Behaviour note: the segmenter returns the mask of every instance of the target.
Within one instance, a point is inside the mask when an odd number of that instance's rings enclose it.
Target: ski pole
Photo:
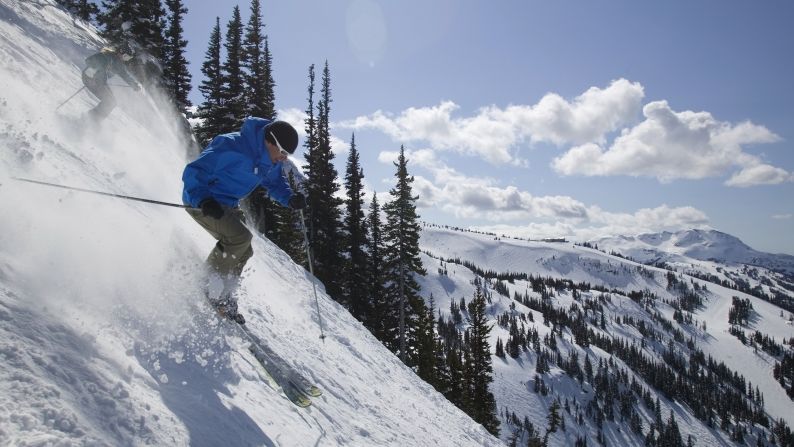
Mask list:
[[[48,186],[77,191],[90,193],[124,199],[143,202],[153,204],[182,208],[193,208],[187,205],[165,202],[154,200],[136,197],[117,194],[80,188],[62,185],[18,177],[12,177],[14,180]]]
[[[311,275],[314,276],[313,270],[313,266],[309,244],[308,234],[305,222],[305,219],[303,209],[300,209],[300,215],[306,250],[309,267]],[[322,318],[320,310],[318,296],[317,297],[316,287],[314,279],[312,279],[312,282],[315,300],[318,317],[319,324],[321,332],[320,338],[324,344],[325,337],[323,327]]]
[[[87,88],[84,86],[79,89],[72,95],[56,107],[56,111],[62,106],[64,105],[79,93],[84,89]]]

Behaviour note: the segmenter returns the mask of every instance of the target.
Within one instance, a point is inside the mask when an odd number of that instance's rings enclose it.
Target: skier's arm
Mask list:
[[[184,185],[183,201],[187,204],[193,207],[199,207],[200,203],[207,198],[211,197],[211,193],[209,187],[209,183],[214,175],[219,146],[221,146],[223,141],[220,137],[215,137],[208,147],[203,151],[200,157],[187,165],[184,170],[182,178]]]
[[[262,185],[267,188],[269,195],[283,206],[288,207],[289,200],[293,193],[288,183],[283,171],[283,165],[278,170],[274,169],[275,173],[272,178],[268,178],[269,182],[270,183]]]
[[[202,159],[198,159],[185,167],[182,178],[184,185],[183,201],[192,207],[197,208],[203,200],[211,196],[208,184],[210,175],[203,164],[199,163]]]

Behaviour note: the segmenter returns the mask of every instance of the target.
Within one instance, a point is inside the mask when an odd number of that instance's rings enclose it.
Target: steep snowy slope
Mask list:
[[[268,241],[255,240],[255,254],[244,275],[240,301],[251,329],[326,391],[309,409],[298,409],[259,378],[259,367],[238,337],[230,335],[198,298],[198,269],[214,241],[182,210],[17,182],[11,177],[25,177],[68,185],[179,203],[185,148],[158,109],[159,99],[119,89],[120,105],[100,128],[89,126],[78,117],[97,101],[83,91],[56,113],[54,108],[80,87],[81,60],[102,45],[93,31],[68,17],[49,0],[0,0],[0,207],[4,216],[0,220],[0,445],[384,445],[415,446],[438,445],[498,445],[502,444],[416,377],[319,288],[319,304],[328,339],[321,341],[310,277]]]
[[[751,322],[740,328],[749,334],[757,330],[780,342],[794,338],[789,312],[758,298],[695,278],[676,275],[692,287],[695,283],[705,303],[693,311],[691,323],[675,321],[677,295],[669,283],[669,271],[646,266],[592,249],[569,244],[521,241],[425,225],[419,245],[426,253],[422,259],[428,274],[421,281],[424,297],[432,295],[438,312],[449,319],[451,306],[463,299],[470,301],[474,293],[475,269],[503,274],[511,273],[571,280],[590,284],[593,289],[582,291],[576,297],[569,288],[551,289],[548,304],[563,310],[586,306],[588,301],[603,305],[605,320],[598,321],[599,312],[593,311],[588,318],[592,330],[609,338],[644,346],[643,354],[663,364],[663,354],[671,344],[682,352],[687,352],[690,336],[692,345],[742,376],[763,394],[766,410],[773,420],[782,418],[790,425],[794,423],[794,404],[772,376],[772,366],[776,360],[757,346],[746,345],[730,333],[729,314],[734,296],[749,300],[753,307]],[[644,436],[632,433],[623,417],[613,423],[606,422],[599,428],[592,418],[593,385],[585,381],[584,385],[568,375],[557,359],[549,372],[537,376],[538,353],[531,348],[517,357],[493,358],[494,382],[491,388],[496,397],[502,423],[501,437],[508,441],[513,432],[521,429],[507,415],[515,412],[521,422],[525,417],[544,433],[551,404],[556,397],[573,408],[563,416],[568,419],[568,430],[551,434],[551,445],[571,445],[580,437],[593,439],[601,432],[609,445],[644,445]],[[506,315],[533,317],[522,322],[526,327],[537,331],[541,339],[550,335],[552,329],[541,312],[524,304],[515,295],[541,300],[541,296],[526,279],[501,282],[509,290],[509,297],[498,293],[494,279],[487,282],[491,300],[487,310],[493,319],[491,347],[500,339],[504,344],[510,335],[509,328],[497,323],[496,318]],[[669,399],[635,371],[630,375],[660,399],[664,420],[673,411],[685,441],[690,434],[698,445],[734,445],[731,431],[709,426],[695,416],[695,408],[681,401]],[[561,360],[576,352],[581,364],[587,355],[595,365],[599,359],[632,371],[624,360],[592,344],[586,347],[573,342],[574,334],[567,327],[556,337]],[[638,404],[638,412],[646,434],[654,420],[654,412]],[[674,340],[667,331],[655,315],[657,311],[671,329],[680,331],[684,339]],[[652,303],[629,297],[630,292],[641,292],[659,297]],[[548,394],[535,392],[536,376],[551,390]],[[643,322],[643,326],[627,324],[625,318]],[[577,413],[585,415],[580,426]]]

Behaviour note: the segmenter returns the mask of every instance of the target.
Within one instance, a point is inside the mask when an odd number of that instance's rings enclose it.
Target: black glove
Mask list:
[[[224,210],[220,204],[213,198],[209,198],[204,200],[200,203],[200,207],[202,211],[203,216],[208,216],[213,218],[218,219],[222,218],[224,214]]]
[[[299,192],[295,192],[290,198],[288,202],[288,205],[291,209],[298,210],[304,209],[306,206],[306,200],[303,194]]]

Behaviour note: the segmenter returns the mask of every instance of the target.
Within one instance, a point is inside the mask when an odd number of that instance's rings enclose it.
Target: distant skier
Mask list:
[[[129,45],[123,44],[119,48],[105,47],[99,52],[90,56],[85,60],[86,66],[82,73],[82,80],[86,88],[100,100],[99,104],[87,112],[87,116],[99,122],[106,118],[116,106],[116,100],[108,84],[108,79],[114,75],[118,75],[135,91],[140,90],[140,85],[129,72],[126,65],[133,59],[134,53]]]
[[[283,162],[297,149],[298,137],[296,130],[287,122],[250,117],[245,119],[240,131],[216,136],[198,158],[185,167],[182,178],[184,183],[183,202],[191,207],[186,210],[196,221],[218,241],[206,260],[211,275],[217,275],[223,282],[223,290],[217,298],[208,296],[220,314],[242,324],[246,320],[238,313],[235,292],[245,263],[254,254],[251,246],[252,234],[244,224],[245,219],[238,202],[260,186],[266,189],[269,196],[282,205],[295,209],[302,209],[307,205],[303,193],[291,191],[283,170]]]

